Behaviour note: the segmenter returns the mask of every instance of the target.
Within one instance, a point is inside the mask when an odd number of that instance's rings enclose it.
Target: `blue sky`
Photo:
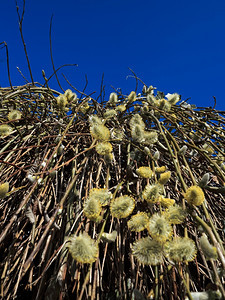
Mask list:
[[[34,80],[43,83],[41,72],[44,68],[47,77],[52,74],[52,68],[49,47],[49,27],[51,15],[54,14],[52,32],[53,57],[56,68],[64,64],[78,63],[78,67],[69,67],[62,69],[58,74],[63,88],[69,88],[61,73],[65,75],[77,89],[82,90],[85,84],[85,73],[88,78],[87,94],[96,90],[96,98],[99,93],[102,75],[104,71],[107,98],[112,90],[111,86],[122,89],[124,94],[128,93],[135,88],[135,80],[126,76],[131,74],[128,68],[133,69],[137,75],[148,85],[153,85],[160,91],[167,93],[177,92],[182,95],[183,100],[190,98],[189,102],[198,106],[214,106],[213,95],[217,100],[217,109],[225,110],[225,0],[208,1],[196,0],[183,1],[165,0],[129,0],[59,0],[26,0],[26,7],[23,25],[23,31],[32,70]],[[0,42],[7,41],[9,52],[11,76],[13,85],[24,85],[24,80],[18,72],[16,66],[20,68],[24,75],[30,80],[22,43],[20,38],[16,8],[14,0],[1,0],[0,37]],[[7,74],[5,51],[0,49],[0,87],[9,86]],[[52,88],[60,90],[54,78],[48,83]],[[22,10],[22,0],[18,0],[18,4]]]

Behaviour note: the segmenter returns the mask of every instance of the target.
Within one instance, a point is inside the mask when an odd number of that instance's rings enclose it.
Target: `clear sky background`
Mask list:
[[[78,67],[69,67],[61,69],[58,73],[62,87],[66,89],[68,85],[61,74],[65,75],[76,88],[82,90],[85,84],[85,73],[88,78],[87,94],[96,91],[96,98],[99,93],[102,75],[104,71],[107,97],[114,90],[110,87],[121,88],[124,94],[128,93],[135,88],[135,79],[126,77],[131,74],[128,68],[133,69],[137,75],[148,85],[153,85],[160,91],[167,93],[178,92],[184,100],[190,97],[189,103],[208,107],[214,105],[213,96],[217,99],[217,109],[225,111],[225,0],[205,0],[117,0],[26,0],[26,6],[23,25],[23,31],[33,75],[35,81],[44,83],[41,72],[43,68],[48,78],[52,73],[49,45],[49,29],[51,16],[53,13],[52,40],[54,62],[56,68],[64,64],[78,63]],[[25,76],[30,79],[19,31],[15,0],[0,0],[1,5],[0,26],[0,42],[7,41],[9,51],[11,77],[13,85],[23,85],[25,82],[15,67],[19,67]],[[5,49],[0,49],[0,87],[9,86],[7,74]],[[52,79],[49,83],[50,87],[59,90],[56,80]],[[23,1],[17,0],[21,10]]]

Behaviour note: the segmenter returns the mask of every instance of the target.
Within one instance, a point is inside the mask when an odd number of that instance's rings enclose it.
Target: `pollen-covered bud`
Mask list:
[[[98,125],[102,125],[102,119],[101,119],[96,115],[91,115],[90,114],[89,119],[90,126]]]
[[[169,180],[171,176],[171,172],[169,171],[166,172],[161,174],[159,179],[158,182],[160,184],[165,185]]]
[[[162,99],[158,101],[158,105],[159,109],[163,110],[167,112],[169,112],[171,108],[171,106],[170,102],[164,99]]]
[[[167,167],[166,166],[162,166],[160,167],[156,167],[155,170],[156,173],[164,173],[167,169]]]
[[[132,127],[131,131],[131,135],[133,140],[140,143],[144,141],[144,131],[143,127],[139,126],[141,125],[135,125],[137,126]]]
[[[86,201],[84,205],[84,215],[89,219],[93,221],[96,221],[98,218],[102,209],[101,203],[100,203],[99,199],[98,199],[94,197],[89,197]]]
[[[184,198],[187,200],[188,204],[192,205],[199,206],[204,202],[205,196],[204,198],[204,193],[200,187],[198,186],[190,186],[184,195]]]
[[[79,110],[80,110],[81,113],[86,114],[87,112],[90,108],[89,104],[87,103],[89,102],[85,102],[85,103],[81,105]]]
[[[150,85],[147,90],[147,94],[149,94],[153,95],[154,93],[154,89],[155,91],[156,87],[154,87],[151,85]]]
[[[183,223],[187,215],[187,213],[181,206],[175,205],[171,205],[173,206],[169,206],[169,207],[163,214],[168,221],[172,224],[179,224]]]
[[[114,139],[119,140],[121,141],[124,137],[124,133],[122,129],[117,128],[113,128],[112,132],[111,133],[111,137]]]
[[[167,208],[174,205],[175,204],[175,200],[174,199],[166,198],[162,197],[164,196],[160,196],[159,199],[159,201],[162,206]]]
[[[136,172],[140,177],[145,178],[151,178],[153,174],[152,170],[148,167],[141,167],[137,169]]]
[[[103,188],[94,188],[90,190],[89,194],[89,198],[94,198],[98,200],[99,200],[101,205],[104,206],[108,205],[110,201],[112,198],[112,193],[107,190],[109,189]]]
[[[177,118],[176,114],[172,114],[171,113],[170,118],[172,121],[172,122],[176,122]]]
[[[144,96],[147,92],[147,86],[145,84],[142,89],[142,93]]]

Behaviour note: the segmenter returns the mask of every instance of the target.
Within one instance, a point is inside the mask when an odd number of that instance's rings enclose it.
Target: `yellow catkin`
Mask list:
[[[187,200],[188,204],[192,205],[199,206],[204,202],[204,198],[205,199],[203,190],[198,186],[190,186],[184,195],[184,198]]]
[[[156,173],[164,173],[167,169],[167,167],[165,166],[161,166],[163,167],[156,167],[155,170]]]
[[[163,253],[162,244],[155,240],[153,240],[149,237],[144,237],[146,238],[142,238],[135,242],[132,246],[132,252],[134,256],[139,262],[140,263],[146,265],[157,265],[163,262]]]
[[[114,199],[110,204],[110,210],[113,217],[120,218],[125,218],[128,216],[132,213],[135,206],[135,200],[131,197],[127,195],[125,195]]]
[[[111,92],[108,103],[112,106],[115,106],[118,101],[118,95],[117,94],[113,92],[112,94]]]
[[[143,199],[147,201],[149,204],[153,204],[159,201],[159,197],[162,193],[162,189],[160,185],[158,184],[154,184],[152,185],[146,185],[146,186],[143,191],[142,194]]]
[[[80,112],[84,114],[86,114],[86,113],[89,109],[90,107],[87,101],[85,104],[84,102],[84,104],[80,106]]]
[[[167,208],[175,204],[175,200],[174,199],[166,198],[162,197],[164,196],[160,196],[159,199],[159,201],[162,206]]]
[[[89,194],[89,198],[96,198],[94,199],[99,200],[102,206],[108,205],[110,201],[112,198],[112,193],[107,190],[109,189],[103,188],[94,188],[90,190]]]
[[[128,101],[130,102],[134,102],[136,99],[136,92],[132,91],[129,95],[128,97]]]
[[[102,237],[101,235],[101,239],[105,242],[110,243],[115,242],[115,241],[117,237],[117,231],[115,230],[110,233],[103,232]]]
[[[97,144],[96,147],[96,152],[101,155],[105,155],[111,153],[113,148],[112,149],[112,145],[108,142],[101,142]]]
[[[168,221],[172,224],[179,224],[183,223],[187,215],[187,213],[181,206],[175,205],[171,205],[173,206],[169,206],[163,214]]]
[[[177,118],[178,117],[174,114],[171,114],[170,117],[173,122],[176,122]]]
[[[158,182],[159,183],[163,185],[165,185],[169,180],[171,176],[171,172],[169,171],[166,172],[161,174],[159,179]]]
[[[180,99],[180,95],[176,93],[170,94],[168,93],[166,96],[168,100],[168,101],[171,105],[175,105]]]
[[[89,219],[95,221],[97,220],[100,214],[102,207],[100,202],[99,199],[92,196],[88,198],[84,205],[84,209],[83,211],[85,216]]]
[[[76,93],[74,93],[69,89],[67,89],[64,94],[64,95],[66,98],[68,102],[76,102],[77,101],[77,97]]]
[[[106,126],[98,124],[97,126],[97,124],[90,127],[90,132],[93,138],[94,138],[101,141],[105,141],[109,140],[110,136],[110,132],[108,128]]]
[[[149,219],[146,213],[142,212],[141,212],[137,214],[132,216],[131,218],[128,222],[128,228],[132,231],[138,232],[142,231],[147,227]]]
[[[112,109],[107,109],[103,115],[104,119],[108,119],[107,120],[112,118],[116,116],[117,113],[116,110]]]
[[[159,99],[158,105],[159,109],[163,110],[167,112],[169,112],[171,108],[171,104],[165,99],[161,99],[160,101]]]
[[[143,167],[145,166],[138,168],[136,171],[136,172],[140,177],[145,178],[151,178],[153,174],[152,170],[148,167]]]
[[[83,233],[78,236],[73,236],[69,239],[69,243],[68,247],[70,253],[73,258],[74,259],[80,263],[90,263],[88,264],[95,262],[98,256],[99,251],[97,242],[92,239],[87,233]]]
[[[146,131],[144,131],[144,139],[143,143],[146,145],[151,145],[157,142],[158,140],[158,133],[155,131],[150,132]]]
[[[197,251],[196,248],[194,241],[189,238],[185,238],[177,237],[172,240],[165,243],[164,250],[165,255],[171,260],[175,262],[192,261],[196,256]]]
[[[116,110],[117,111],[122,112],[126,111],[126,105],[121,105],[123,104],[120,105],[115,108]]]
[[[57,100],[57,104],[60,110],[65,110],[65,108],[68,103],[67,98],[66,99],[65,95],[60,94],[56,99]]]
[[[17,110],[13,110],[9,112],[8,116],[8,120],[10,121],[18,119],[20,119],[22,114],[21,113],[21,112]]]
[[[145,124],[142,118],[139,114],[134,114],[131,119],[129,123],[131,129],[137,126],[137,125],[140,126],[141,129],[144,129],[145,128]]]
[[[139,125],[135,125],[137,126],[132,127],[131,131],[131,135],[133,140],[140,143],[144,141],[144,132],[143,128]]]
[[[4,137],[10,135],[12,131],[12,127],[8,126],[10,125],[4,124],[2,125],[0,125],[0,137]]]
[[[165,242],[167,240],[171,237],[172,233],[172,228],[169,221],[163,216],[161,216],[158,214],[154,214],[150,219],[148,224],[147,229],[149,233],[152,237],[154,239],[161,243]]]
[[[112,139],[121,140],[124,138],[124,134],[123,130],[118,128],[114,128],[112,132]]]
[[[5,197],[9,190],[9,184],[10,183],[6,182],[0,185],[0,197],[1,199],[5,198]]]

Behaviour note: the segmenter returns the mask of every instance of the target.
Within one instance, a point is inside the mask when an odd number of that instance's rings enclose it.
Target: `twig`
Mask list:
[[[17,3],[17,0],[15,0],[16,4],[17,11],[19,23],[19,28],[22,41],[24,47],[24,51],[25,53],[28,65],[28,68],[29,70],[32,83],[32,85],[34,85],[33,74],[32,76],[31,68],[29,60],[27,51],[26,46],[23,35],[22,26],[25,10],[25,0],[23,0],[23,10],[21,15],[20,17],[19,11],[19,7]]]
[[[13,89],[11,80],[10,73],[9,60],[8,47],[7,43],[4,41],[0,43],[0,45],[3,44],[5,45],[3,47],[7,48],[6,49],[7,64],[8,77],[9,81],[9,82],[11,89]]]

